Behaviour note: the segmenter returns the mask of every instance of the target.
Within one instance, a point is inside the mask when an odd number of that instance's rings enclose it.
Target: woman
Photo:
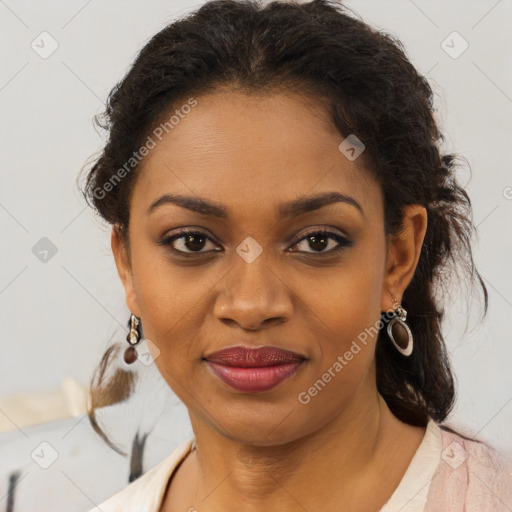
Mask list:
[[[90,420],[106,440],[94,417],[96,407],[125,399],[134,387],[130,366],[137,358],[137,346],[144,337],[162,377],[188,408],[194,437],[181,444],[165,460],[101,506],[102,511],[332,510],[357,511],[509,510],[512,505],[511,464],[489,445],[461,436],[442,425],[454,403],[454,382],[441,331],[443,285],[455,262],[462,263],[470,279],[479,281],[487,307],[487,290],[473,263],[470,240],[473,229],[469,197],[455,179],[456,155],[440,153],[441,135],[434,120],[432,90],[406,57],[399,41],[371,28],[334,2],[321,0],[300,4],[276,2],[263,6],[256,3],[221,0],[205,3],[198,11],[164,28],[142,49],[130,70],[110,95],[103,127],[109,130],[109,140],[88,174],[84,195],[112,227],[112,250],[131,314],[123,369],[105,384],[105,373],[118,353],[114,346],[105,353],[91,393]]]

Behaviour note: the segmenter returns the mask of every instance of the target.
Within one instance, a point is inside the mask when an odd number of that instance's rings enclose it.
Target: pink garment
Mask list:
[[[499,452],[489,445],[479,441],[474,441],[448,431],[440,424],[443,447],[441,461],[432,478],[424,511],[429,512],[512,512],[512,461],[508,460]]]

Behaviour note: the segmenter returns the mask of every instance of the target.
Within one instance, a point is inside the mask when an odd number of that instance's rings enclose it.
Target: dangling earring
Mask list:
[[[137,353],[135,347],[139,342],[141,337],[140,328],[140,320],[134,315],[132,313],[129,322],[130,331],[127,336],[126,339],[130,345],[124,352],[124,361],[128,364],[134,363],[137,359]]]
[[[393,344],[400,353],[405,356],[411,356],[413,349],[413,340],[412,333],[408,325],[405,323],[407,312],[400,304],[395,311],[395,315],[391,320],[387,326],[387,332]],[[396,299],[393,300],[397,303]]]

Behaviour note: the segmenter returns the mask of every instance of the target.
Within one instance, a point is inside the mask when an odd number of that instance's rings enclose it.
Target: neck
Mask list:
[[[187,495],[183,504],[201,510],[232,510],[234,504],[242,504],[245,511],[263,510],[284,512],[297,510],[298,504],[306,510],[337,509],[341,499],[347,510],[367,510],[360,505],[370,502],[380,508],[395,490],[425,431],[404,424],[394,417],[380,395],[375,392],[375,387],[367,386],[341,413],[321,428],[300,438],[280,443],[276,441],[264,446],[226,436],[194,414],[190,413],[197,447],[185,461],[180,482],[173,488]],[[398,429],[415,429],[415,439],[397,439]],[[379,490],[368,495],[368,484]],[[404,463],[403,452],[408,456]],[[394,467],[388,470],[385,465]]]

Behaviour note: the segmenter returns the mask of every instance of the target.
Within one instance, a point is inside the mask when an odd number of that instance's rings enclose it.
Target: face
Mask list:
[[[414,271],[426,224],[410,221],[411,229],[396,243],[385,238],[382,190],[358,159],[351,161],[337,148],[344,139],[330,122],[327,109],[315,99],[276,92],[267,95],[220,91],[195,98],[198,104],[160,139],[143,161],[130,199],[129,254],[114,230],[111,242],[130,311],[141,318],[145,336],[159,350],[155,362],[164,379],[189,409],[192,423],[244,442],[263,445],[292,441],[317,431],[348,409],[369,407],[376,392],[374,353],[380,311],[394,310],[392,296],[399,300]],[[237,345],[256,347],[266,345],[295,352],[305,358],[294,374],[269,390],[254,392],[235,389],[217,376],[204,358],[216,350]],[[169,200],[171,196],[205,200],[210,205],[196,212],[191,201],[179,205]],[[331,200],[296,203],[301,199],[331,195]]]

